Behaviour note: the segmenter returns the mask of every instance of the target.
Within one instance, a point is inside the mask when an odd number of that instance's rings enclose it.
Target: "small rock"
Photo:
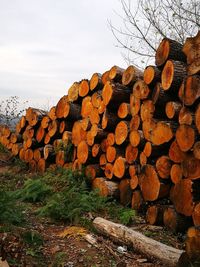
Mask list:
[[[122,254],[123,254],[127,251],[127,247],[125,246],[119,246],[118,248],[117,246],[117,251]]]
[[[74,267],[74,263],[72,262],[68,262],[66,266],[67,267]]]
[[[136,261],[140,263],[144,263],[148,261],[147,259],[137,259]]]

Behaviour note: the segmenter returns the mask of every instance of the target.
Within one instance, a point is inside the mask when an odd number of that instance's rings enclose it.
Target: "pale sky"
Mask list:
[[[55,105],[60,97],[67,93],[67,90],[74,81],[78,81],[84,78],[90,78],[94,72],[98,72],[102,73],[107,70],[116,65],[126,68],[126,64],[121,54],[120,48],[115,47],[117,43],[112,34],[109,28],[107,20],[110,19],[114,22],[121,19],[114,12],[121,13],[121,6],[119,0],[9,0],[0,0],[0,96],[0,100],[16,95],[21,99],[28,100],[30,106],[43,107]]]

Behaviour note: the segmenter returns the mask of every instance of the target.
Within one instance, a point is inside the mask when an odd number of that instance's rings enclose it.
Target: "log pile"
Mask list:
[[[200,60],[199,56],[200,36],[200,31],[195,37],[187,39],[183,46],[175,41],[166,38],[162,40],[156,52],[155,59],[156,66],[147,66],[143,72],[132,65],[125,69],[115,66],[101,74],[95,72],[89,80],[85,79],[75,83],[68,89],[68,94],[61,97],[56,106],[51,108],[48,112],[30,107],[17,124],[15,133],[11,133],[8,127],[1,127],[0,142],[22,160],[28,163],[31,171],[37,171],[44,172],[46,168],[56,166],[78,170],[85,166],[85,174],[90,177],[93,188],[99,188],[101,195],[119,197],[121,204],[130,205],[135,209],[140,210],[148,203],[147,216],[148,222],[154,224],[164,224],[173,231],[181,230],[192,223],[196,226],[200,225],[200,104]]]

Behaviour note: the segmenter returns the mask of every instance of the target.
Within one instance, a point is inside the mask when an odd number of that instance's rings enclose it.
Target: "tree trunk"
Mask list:
[[[121,145],[122,144],[126,141],[129,134],[130,130],[129,122],[125,121],[120,121],[117,125],[115,129],[115,141],[117,145]]]
[[[119,184],[120,198],[120,203],[125,206],[129,206],[131,204],[132,198],[132,190],[130,186],[130,179],[122,179]]]

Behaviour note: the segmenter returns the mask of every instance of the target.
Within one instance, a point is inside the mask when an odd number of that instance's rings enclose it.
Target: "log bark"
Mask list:
[[[177,213],[173,207],[167,207],[164,212],[163,219],[164,224],[170,231],[175,233],[180,232],[185,232],[191,224],[192,222],[190,217],[187,217],[183,215]]]
[[[194,208],[192,215],[193,222],[195,226],[200,226],[200,203],[197,203]]]
[[[161,78],[162,88],[165,90],[169,90],[174,93],[177,94],[178,94],[178,92],[179,88],[187,74],[186,66],[185,63],[178,61],[168,60],[165,65],[162,72]]]
[[[109,163],[106,163],[104,167],[104,173],[106,178],[108,179],[112,179],[113,177],[113,164]]]
[[[137,211],[138,211],[142,208],[143,204],[144,201],[140,190],[134,190],[132,196],[131,206],[132,208],[133,209]]]
[[[112,197],[118,197],[119,193],[118,183],[111,181],[109,181],[102,177],[98,177],[100,178],[95,178],[92,183],[92,188],[95,189],[99,190],[99,194],[102,196],[107,197],[111,196]]]
[[[91,91],[98,90],[103,88],[102,75],[99,73],[94,73],[91,78],[89,83],[90,89]]]
[[[108,111],[108,110],[107,108],[103,114],[101,126],[102,126],[102,129],[109,131],[114,131],[117,125],[120,121],[120,118],[115,115],[115,114]]]
[[[120,203],[125,206],[129,206],[131,204],[132,198],[132,190],[130,186],[130,179],[122,179],[119,184],[120,198]]]
[[[199,104],[196,110],[195,115],[195,124],[198,132],[200,135],[200,104]]]
[[[160,82],[161,78],[161,70],[159,69],[155,66],[147,66],[144,71],[144,82],[148,85],[155,85],[156,82]]]
[[[185,78],[181,85],[179,89],[178,95],[180,99],[184,105],[189,106],[193,105],[198,99],[199,101],[200,93],[200,77],[197,75],[193,75],[195,76],[189,76]]]
[[[149,223],[151,225],[155,225],[160,226],[158,225],[163,225],[163,217],[164,211],[166,207],[165,206],[157,205],[151,205],[153,206],[149,206],[146,213],[146,219],[147,223]]]
[[[89,84],[88,80],[84,79],[80,82],[79,89],[78,93],[80,97],[86,97],[84,96],[88,95],[90,88],[89,89]]]
[[[85,173],[86,177],[90,178],[91,181],[97,177],[101,177],[103,175],[103,171],[100,167],[99,164],[89,164],[91,165],[87,165],[85,169]]]
[[[103,103],[110,108],[116,109],[121,103],[121,102],[125,102],[127,103],[129,102],[130,94],[131,90],[124,86],[118,83],[113,83],[109,81],[104,85],[102,93]],[[120,98],[120,103],[119,101]]]
[[[154,257],[161,261],[165,266],[173,266],[175,267],[181,254],[183,253],[183,251],[170,247],[152,239],[147,237],[142,234],[135,231],[125,226],[111,222],[102,218],[98,217],[93,221],[94,227],[100,232],[107,236],[108,236],[118,242],[126,243],[124,244],[128,245],[132,245],[135,250],[143,254],[148,257]]]
[[[183,46],[183,45],[174,40],[168,38],[164,38],[159,45],[156,51],[155,59],[157,67],[158,66],[163,66],[168,59],[178,60],[179,61],[186,62],[186,57],[184,53],[182,52]]]
[[[109,79],[115,82],[120,82],[121,84],[122,78],[122,74],[123,76],[124,69],[119,67],[119,66],[114,65],[109,71]]]
[[[122,79],[122,83],[123,85],[131,87],[138,79],[142,79],[143,77],[143,72],[136,67],[132,65],[130,65],[123,73]]]
[[[190,227],[187,232],[187,236],[185,244],[186,246],[186,252],[189,258],[191,263],[192,263],[192,266],[198,267],[200,259],[200,227],[198,226],[192,226],[194,227]]]
[[[194,208],[194,204],[192,194],[192,181],[189,179],[183,179],[176,183],[175,185],[172,194],[172,201],[177,212],[186,216],[191,216]]]

